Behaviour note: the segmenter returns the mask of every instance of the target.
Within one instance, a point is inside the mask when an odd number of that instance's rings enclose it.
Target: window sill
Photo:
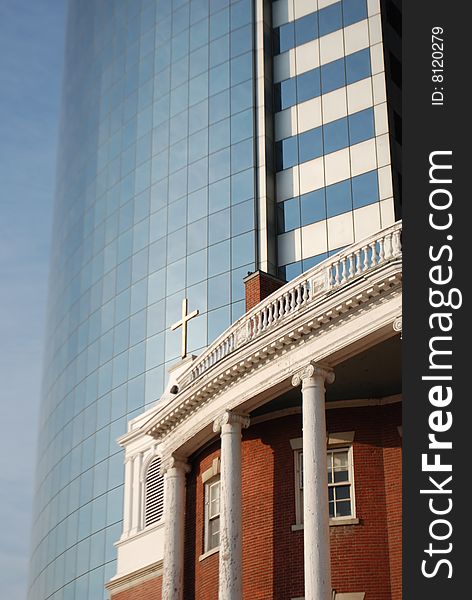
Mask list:
[[[350,518],[329,519],[329,526],[339,526],[352,525],[356,525],[360,524],[360,520],[358,518],[348,517]],[[300,524],[295,524],[291,526],[291,531],[298,531],[304,529],[303,523],[298,523]]]
[[[219,552],[219,546],[218,546],[206,552],[199,557],[199,561],[202,561],[211,556]]]

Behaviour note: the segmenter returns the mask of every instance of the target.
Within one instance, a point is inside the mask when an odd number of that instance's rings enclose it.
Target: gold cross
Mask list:
[[[199,314],[199,310],[195,310],[189,314],[187,314],[188,306],[188,299],[184,298],[182,301],[182,319],[170,326],[172,331],[173,331],[182,326],[182,339],[181,354],[181,358],[185,358],[187,355],[187,322]]]

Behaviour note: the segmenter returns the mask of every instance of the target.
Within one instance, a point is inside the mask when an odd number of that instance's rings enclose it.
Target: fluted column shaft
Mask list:
[[[190,469],[185,461],[173,456],[163,461],[163,470],[165,474],[165,531],[164,554],[164,565],[162,595],[162,600],[182,600],[183,594],[184,550],[185,516],[186,475]]]
[[[218,600],[242,600],[242,519],[241,496],[241,446],[242,428],[249,426],[249,420],[247,416],[227,411],[214,422],[214,430],[221,433],[220,517],[219,585]]]
[[[334,382],[334,375],[332,371],[311,364],[293,376],[292,382],[294,386],[302,385],[303,461],[303,508],[304,530],[304,564],[305,600],[331,600],[332,596],[330,565],[329,518],[328,499],[327,460],[325,406],[325,381]]]

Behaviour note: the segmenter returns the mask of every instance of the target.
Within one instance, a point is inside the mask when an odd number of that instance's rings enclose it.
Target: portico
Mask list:
[[[299,480],[303,493],[301,526],[292,523],[292,536],[303,536],[304,600],[332,600],[334,584],[331,577],[330,532],[332,502],[327,493],[328,485],[327,447],[344,448],[349,437],[341,428],[341,442],[329,436],[326,421],[326,409],[372,406],[385,406],[398,401],[376,396],[372,400],[351,395],[345,401],[346,367],[356,357],[399,336],[392,325],[401,314],[401,266],[400,227],[396,225],[311,270],[275,292],[238,321],[197,358],[191,357],[171,378],[163,401],[134,422],[120,441],[133,465],[144,464],[149,449],[160,458],[165,479],[165,509],[163,522],[148,534],[161,537],[162,600],[182,600],[185,596],[185,570],[190,568],[184,546],[190,520],[191,529],[201,527],[197,507],[189,512],[192,500],[186,499],[186,479],[191,471],[191,498],[202,495],[202,477],[197,469],[199,457],[214,448],[207,461],[218,458],[219,498],[219,547],[206,556],[197,543],[195,561],[204,567],[206,561],[218,560],[217,594],[219,600],[242,600],[246,598],[243,551],[248,506],[243,483],[247,478],[248,459],[241,460],[244,440],[257,435],[262,422],[279,417],[289,417],[295,425],[301,415],[300,433],[287,440],[287,447],[302,448]],[[132,565],[132,549],[144,544],[146,529],[125,532],[119,544],[119,578],[126,575],[127,563]],[[137,490],[128,487],[128,506],[136,506]],[[326,390],[339,389],[331,408],[326,401]],[[353,518],[340,523],[345,527],[360,521]],[[334,380],[339,368],[342,374],[338,389]],[[133,480],[133,470],[130,465],[126,476]],[[349,379],[356,370],[349,366]]]

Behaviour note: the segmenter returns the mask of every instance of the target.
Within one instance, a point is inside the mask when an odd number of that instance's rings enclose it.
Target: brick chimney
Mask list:
[[[284,285],[287,282],[260,270],[257,271],[250,273],[243,279],[245,286],[245,290],[246,312],[275,291]]]

